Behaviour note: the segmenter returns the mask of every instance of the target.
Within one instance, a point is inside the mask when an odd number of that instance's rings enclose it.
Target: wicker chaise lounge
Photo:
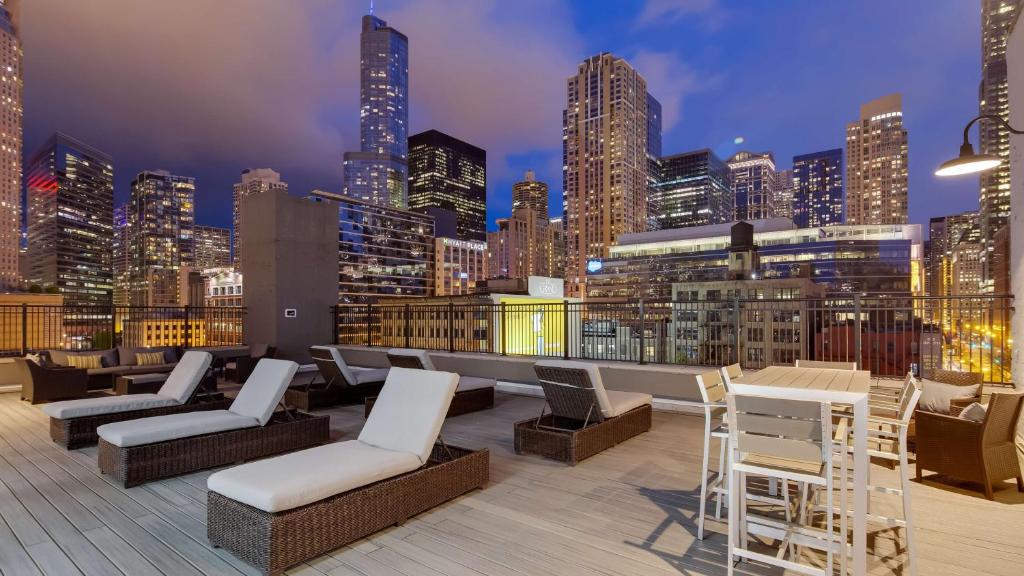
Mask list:
[[[489,453],[486,449],[475,451],[445,445],[437,439],[457,385],[457,374],[393,368],[357,440],[330,444],[248,464],[215,473],[208,478],[208,535],[211,545],[224,548],[266,574],[281,574],[289,567],[384,529],[486,484],[489,474]]]
[[[329,417],[289,411],[274,413],[298,367],[294,361],[263,359],[257,366],[228,409],[166,415],[103,425],[97,431],[99,438],[98,462],[101,471],[116,478],[127,487],[153,480],[313,446],[329,442]]]
[[[550,412],[539,417],[519,422],[515,425],[515,453],[536,454],[573,465],[604,450],[650,429],[652,417],[652,396],[645,394],[605,390],[598,367],[590,363],[565,361],[540,361],[534,367],[543,390]]]
[[[493,408],[496,383],[495,379],[460,375],[457,389],[446,417],[452,417],[472,412]],[[393,348],[388,351],[387,356],[392,366],[412,369],[431,370],[436,370],[426,350]],[[367,396],[365,404],[365,415],[369,415],[377,398]]]
[[[50,437],[57,443],[70,450],[97,443],[97,428],[102,425],[148,417],[197,411],[226,409],[230,402],[221,394],[199,395],[199,389],[212,361],[212,356],[206,352],[190,351],[185,353],[156,394],[137,394],[91,398],[52,403],[42,407],[42,411],[50,418]]]
[[[285,400],[290,406],[294,406],[302,410],[314,410],[339,405],[362,403],[367,397],[379,394],[388,373],[388,368],[365,370],[352,370],[346,363],[338,349],[332,346],[311,346],[309,352],[324,381],[322,384],[314,384],[313,380],[306,384],[289,388],[286,393]]]

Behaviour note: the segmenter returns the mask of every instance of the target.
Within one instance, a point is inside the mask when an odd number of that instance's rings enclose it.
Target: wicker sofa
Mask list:
[[[102,367],[87,369],[89,391],[112,388],[116,377],[127,374],[160,373],[170,372],[181,357],[183,350],[172,346],[147,348],[120,347],[91,351],[69,351],[57,349],[44,350],[43,354],[48,360],[47,364],[57,367],[68,367],[70,363],[69,356],[100,356]],[[146,352],[160,352],[164,354],[164,362],[160,364],[139,365],[137,354]]]
[[[21,383],[21,399],[35,404],[59,400],[82,398],[88,394],[88,375],[86,370],[66,367],[50,367],[42,366],[32,359],[22,358],[14,358],[15,363]]]

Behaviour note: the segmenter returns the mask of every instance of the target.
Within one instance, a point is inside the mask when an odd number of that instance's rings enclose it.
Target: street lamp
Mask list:
[[[958,158],[953,159],[945,162],[936,170],[935,175],[944,177],[962,175],[990,170],[1002,164],[1003,160],[997,156],[986,154],[975,154],[973,147],[969,141],[969,131],[973,124],[982,119],[989,119],[999,122],[1014,134],[1024,134],[1023,130],[1017,130],[1010,126],[1008,122],[1000,116],[986,114],[977,116],[966,124],[963,134],[963,141]]]

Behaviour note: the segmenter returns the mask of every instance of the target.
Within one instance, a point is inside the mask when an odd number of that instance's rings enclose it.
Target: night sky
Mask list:
[[[977,178],[939,179],[931,175],[937,165],[957,153],[962,125],[977,113],[980,70],[979,2],[975,0],[861,0],[856,2],[699,0],[569,1],[547,0],[377,0],[376,13],[410,37],[411,133],[434,128],[487,149],[489,222],[510,212],[511,185],[530,167],[552,187],[552,212],[561,212],[561,120],[566,80],[581,59],[604,50],[625,57],[642,73],[664,109],[664,154],[711,146],[723,159],[740,149],[774,152],[779,168],[790,168],[793,155],[844,146],[845,124],[857,118],[860,103],[894,91],[904,93],[904,119],[909,132],[911,222],[977,208]],[[337,0],[104,0],[100,1],[30,0],[22,3],[22,35],[25,51],[25,145],[27,157],[55,130],[63,131],[114,155],[117,202],[127,199],[130,179],[141,169],[163,169],[197,178],[197,221],[229,227],[231,187],[244,167],[271,167],[281,172],[294,194],[304,195],[314,188],[341,191],[341,153],[358,149],[358,30],[369,2]]]

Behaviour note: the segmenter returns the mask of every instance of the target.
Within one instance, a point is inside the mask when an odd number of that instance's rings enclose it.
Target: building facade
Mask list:
[[[445,210],[456,213],[456,239],[481,242],[486,241],[486,152],[482,149],[436,130],[430,130],[410,137],[408,143],[409,149],[408,168],[409,172],[408,191],[408,205],[410,210],[423,211],[432,208]]]
[[[183,268],[195,267],[195,178],[175,175],[163,170],[140,172],[132,183],[129,216],[131,256],[130,282],[131,288],[131,304],[137,306],[177,306],[182,304],[183,295],[181,290],[180,273]]]
[[[19,254],[21,243],[22,205],[23,117],[23,80],[22,75],[23,51],[14,14],[4,0],[0,0],[0,67],[2,79],[0,83],[0,292],[18,286],[20,276],[19,267]]]
[[[552,225],[549,219],[541,217],[529,208],[514,209],[511,217],[497,220],[498,230],[487,234],[488,265],[487,278],[502,278],[525,279],[531,276],[558,276],[558,252],[561,247],[555,244],[559,239],[560,231],[558,225]]]
[[[929,264],[926,270],[926,290],[929,296],[952,296],[952,267],[953,251],[962,243],[981,243],[979,212],[970,211],[958,214],[931,218],[929,222]]]
[[[775,181],[776,185],[775,192],[775,207],[776,217],[780,217],[794,219],[794,204],[796,191],[796,187],[793,168],[776,172]]]
[[[628,62],[609,53],[603,53],[586,59],[578,67],[576,73],[567,80],[566,108],[563,113],[563,212],[566,234],[566,269],[567,293],[578,296],[584,292],[585,272],[588,260],[605,257],[619,235],[644,231],[648,225],[648,95],[646,81]]]
[[[111,305],[113,289],[112,257],[113,237],[113,161],[110,156],[67,135],[56,133],[30,158],[26,171],[27,223],[28,251],[24,276],[28,283],[55,289],[64,296],[64,303],[71,305]]]
[[[792,217],[795,224],[802,228],[827,226],[846,223],[845,199],[843,183],[843,149],[833,149],[825,151],[793,156],[793,180],[795,189],[793,202]]]
[[[194,244],[192,268],[198,271],[214,268],[223,268],[231,266],[231,252],[230,248],[231,238],[229,229],[219,227],[200,225],[194,225]]]
[[[344,176],[343,192],[346,196],[384,206],[402,209],[407,208],[408,144],[408,38],[381,19],[371,14],[363,16],[360,43],[360,152],[345,152],[343,164]]]
[[[241,243],[240,239],[243,232],[243,226],[241,220],[240,204],[242,198],[248,195],[261,193],[271,190],[282,190],[287,192],[288,184],[282,181],[278,172],[268,168],[243,169],[241,176],[241,181],[233,185],[232,238],[231,244],[232,264],[239,269],[241,264],[240,251]]]
[[[435,296],[457,296],[475,293],[478,282],[487,279],[487,243],[440,237],[435,239],[434,254]]]
[[[734,220],[740,221],[766,219],[775,217],[775,184],[776,168],[772,152],[756,153],[741,151],[732,156],[727,162],[730,172],[730,179],[734,201]]]
[[[709,149],[705,149],[665,157],[660,160],[660,176],[651,201],[657,211],[658,230],[726,223],[734,219],[734,202],[729,167]]]
[[[113,219],[112,258],[113,290],[113,302],[115,306],[127,306],[131,304],[131,291],[130,278],[132,251],[131,246],[132,238],[129,223],[130,203],[125,203],[114,208]]]
[[[902,95],[897,93],[878,98],[861,106],[859,120],[848,124],[846,132],[846,151],[847,223],[854,225],[883,224],[906,224],[908,220],[908,146],[907,131],[904,127],[902,109]]]
[[[534,171],[530,170],[525,173],[524,180],[513,184],[512,201],[512,206],[513,210],[521,208],[528,208],[534,211],[540,217],[549,218],[549,207],[548,197],[549,189],[547,184],[537,180]]]

